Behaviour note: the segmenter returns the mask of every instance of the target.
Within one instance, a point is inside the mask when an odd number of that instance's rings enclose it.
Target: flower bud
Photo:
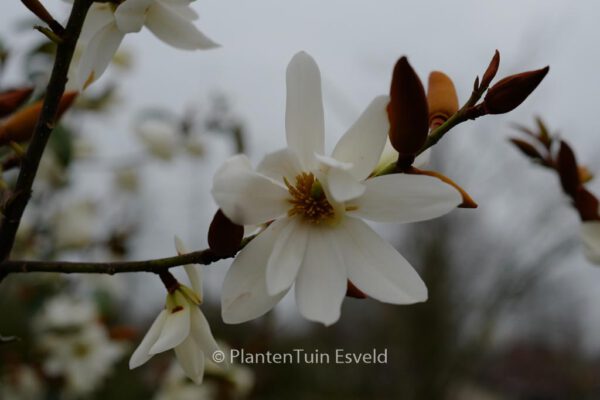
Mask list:
[[[419,78],[409,63],[406,57],[402,57],[397,63],[394,69],[390,92],[391,99],[387,109],[390,123],[389,139],[392,145],[399,154],[413,156],[419,151],[425,142],[429,128],[428,106],[425,91]]]
[[[566,142],[561,141],[561,143],[557,159],[557,167],[562,187],[565,193],[575,200],[577,195],[578,190],[581,185],[578,167],[574,152]]]
[[[491,82],[497,73],[499,67],[500,59],[500,53],[496,50],[494,55],[482,78],[478,88],[480,90],[484,90],[488,88]]]
[[[483,107],[487,114],[500,114],[509,112],[517,107],[533,92],[549,71],[549,66],[541,69],[512,75],[501,80],[489,89],[484,99]]]
[[[241,242],[243,238],[244,231],[244,227],[233,223],[219,208],[213,219],[209,228],[208,239],[209,246],[218,256],[232,256],[239,250]]]
[[[579,180],[583,183],[581,184],[585,184],[593,180],[594,176],[586,166],[579,166],[578,168]]]
[[[429,114],[429,128],[434,129],[446,121],[447,119],[458,111],[459,105],[458,99],[455,87],[451,79],[444,73],[437,71],[433,71],[429,76],[427,95]]]
[[[515,138],[511,138],[510,140],[523,154],[532,159],[536,160],[543,161],[543,157],[537,149],[531,144],[523,140]]]
[[[575,206],[579,213],[580,217],[582,221],[596,221],[600,220],[600,204],[597,198],[584,187],[580,187],[577,192],[575,199]]]
[[[22,89],[18,89],[7,91],[3,93],[0,93],[0,117],[5,117],[13,112],[27,100],[33,91],[33,88],[24,88]]]
[[[0,145],[5,145],[11,141],[18,142],[23,142],[29,140],[32,136],[40,114],[42,109],[43,100],[39,100],[13,114],[0,123]],[[77,92],[66,92],[61,99],[58,108],[56,116],[57,121],[67,109],[71,106],[78,94]]]
[[[347,283],[347,289],[346,296],[349,297],[360,299],[364,299],[368,297],[367,295],[355,286],[352,282],[348,280]]]

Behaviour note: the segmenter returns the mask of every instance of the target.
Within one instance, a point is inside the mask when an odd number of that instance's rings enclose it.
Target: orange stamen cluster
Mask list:
[[[288,180],[284,178],[284,181],[292,198],[288,200],[293,207],[287,212],[290,217],[297,215],[301,216],[310,222],[317,224],[326,219],[333,217],[335,213],[333,208],[327,199],[321,187],[319,182],[312,173],[304,172],[297,176],[295,185],[290,184]]]

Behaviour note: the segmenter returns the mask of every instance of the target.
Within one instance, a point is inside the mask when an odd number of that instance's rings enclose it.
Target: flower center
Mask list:
[[[287,212],[289,216],[300,215],[309,222],[317,224],[324,220],[332,218],[335,213],[333,208],[327,199],[320,183],[312,173],[304,172],[295,177],[297,178],[294,186],[284,177],[285,184],[292,198],[288,200],[293,207]]]

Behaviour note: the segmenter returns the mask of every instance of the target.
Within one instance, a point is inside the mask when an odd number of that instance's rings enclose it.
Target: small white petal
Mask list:
[[[407,223],[431,219],[445,214],[449,212],[462,202],[462,198],[459,192],[451,186],[434,177],[403,174],[392,174],[368,179],[365,183],[367,188],[364,195],[352,201],[352,205],[357,206],[356,210],[349,213],[377,222],[400,222]]]
[[[398,253],[396,249],[384,240],[365,223],[360,220],[352,218],[346,218],[336,237],[337,242],[344,259],[350,281],[358,288],[371,297],[380,301],[397,304],[410,304],[427,300],[427,288],[413,267]]]
[[[203,49],[207,49],[219,46],[197,29],[189,19],[182,17],[179,13],[174,11],[160,2],[155,2],[148,10],[146,17],[146,25],[150,31],[162,41],[176,48],[188,50]]]
[[[80,36],[80,41],[87,42],[103,28],[116,20],[110,5],[106,4],[94,3],[90,8],[85,20]]]
[[[267,266],[266,278],[267,288],[269,295],[275,295],[290,288],[295,279],[304,258],[309,234],[309,226],[298,218],[290,218],[281,230],[276,241]]]
[[[288,147],[297,154],[304,169],[311,169],[315,163],[313,153],[324,154],[324,118],[320,71],[313,58],[305,52],[300,52],[293,57],[287,68],[286,126],[286,132]]]
[[[228,218],[238,225],[252,225],[264,223],[286,214],[290,207],[288,201],[289,195],[288,191],[284,186],[265,176],[252,171],[247,157],[239,155],[228,159],[214,176],[212,194],[216,202]]]
[[[224,322],[231,324],[242,323],[260,317],[272,308],[287,292],[283,292],[275,296],[268,295],[266,284],[266,270],[269,257],[273,249],[275,241],[279,234],[284,223],[279,220],[274,222],[240,251],[227,273],[223,285],[221,302],[222,306],[222,315]]]
[[[389,123],[386,108],[389,102],[389,96],[380,96],[375,98],[359,118],[341,139],[337,144],[332,154],[332,157],[340,161],[352,163],[352,167],[349,172],[358,180],[363,180],[369,176],[378,163],[388,136],[389,128]]]
[[[156,0],[126,0],[117,7],[114,14],[117,26],[121,32],[126,33],[139,32],[143,26],[146,18],[146,14],[149,8],[154,2]]]
[[[582,223],[581,228],[581,236],[584,246],[584,253],[590,262],[600,265],[600,221],[587,221]]]
[[[271,153],[264,157],[260,164],[257,166],[256,171],[277,181],[282,181],[285,176],[292,184],[296,178],[302,171],[300,163],[296,154],[287,148],[286,148],[281,150]]]
[[[341,305],[347,289],[347,278],[342,256],[339,252],[334,237],[337,231],[328,227],[312,227],[310,232],[304,259],[295,282],[295,297],[300,313],[306,318],[313,321],[320,322],[328,326],[334,323],[339,319],[341,311]]]
[[[192,310],[192,317],[191,322],[192,336],[198,347],[205,357],[211,358],[214,352],[218,351],[219,347],[211,331],[210,326],[204,315],[199,308]],[[221,365],[227,368],[228,364],[227,356]]]
[[[91,81],[97,80],[104,72],[110,63],[124,36],[124,34],[118,30],[115,23],[110,23],[103,28],[94,35],[86,47],[81,58],[78,71],[78,85],[80,90],[83,90],[86,84]]]
[[[327,184],[330,194],[336,202],[343,202],[358,198],[365,192],[366,186],[360,182],[348,171],[337,168],[330,168],[327,174]]]
[[[151,359],[153,355],[150,353],[150,349],[154,344],[160,335],[168,315],[168,310],[162,310],[157,317],[151,326],[141,342],[132,355],[129,362],[129,368],[132,369],[136,368]]]
[[[173,348],[183,342],[190,332],[190,309],[191,305],[186,303],[178,310],[174,312],[167,310],[168,315],[166,319],[160,336],[150,349],[149,354],[155,354],[160,353]]]
[[[180,345],[176,346],[174,350],[179,363],[188,378],[190,378],[195,384],[201,384],[203,379],[204,369],[204,356],[200,348],[191,336],[188,336]]]
[[[203,299],[202,280],[202,270],[200,266],[192,265],[185,265],[184,268],[187,276],[192,288],[197,295],[199,299]],[[175,245],[178,255],[186,254],[187,252],[186,248],[182,240],[177,236],[175,236]]]

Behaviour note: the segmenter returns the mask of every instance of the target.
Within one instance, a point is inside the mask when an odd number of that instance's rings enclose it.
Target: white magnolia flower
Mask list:
[[[167,161],[171,160],[173,157],[177,148],[179,136],[180,136],[176,126],[172,123],[158,119],[149,119],[142,122],[135,128],[137,136],[138,136],[145,147],[152,155],[162,160]]]
[[[61,376],[65,378],[66,384],[66,392],[75,398],[92,392],[100,386],[124,353],[124,347],[120,344],[111,340],[103,326],[95,321],[82,326],[78,330],[62,332],[48,332],[40,337],[40,347],[46,352],[47,356],[43,364],[44,371],[50,376]]]
[[[218,391],[215,385],[207,382],[200,386],[192,383],[187,378],[184,372],[177,363],[172,363],[163,379],[161,386],[155,396],[153,400],[212,400],[218,398]]]
[[[126,33],[138,32],[145,26],[158,38],[169,45],[180,49],[191,50],[212,48],[218,46],[194,26],[193,21],[198,20],[198,15],[190,6],[191,0],[126,0],[117,5],[106,3],[92,5],[87,17],[82,35],[83,40],[89,39],[80,61],[78,75],[78,83],[81,90],[88,83],[99,78],[108,66]]]
[[[600,265],[600,221],[584,221],[581,226],[581,237],[583,242],[584,248],[584,253],[588,260],[592,263]]]
[[[366,294],[381,301],[398,304],[407,304],[427,300],[427,289],[415,270],[395,249],[376,234],[361,218],[382,222],[411,222],[429,219],[445,214],[461,203],[461,196],[454,188],[433,177],[399,174],[369,178],[382,153],[389,128],[386,109],[389,99],[386,95],[376,98],[340,140],[330,157],[324,156],[324,122],[319,68],[307,53],[298,53],[290,62],[287,72],[287,94],[286,127],[288,148],[268,155],[254,172],[247,157],[239,155],[228,160],[215,175],[212,193],[218,205],[233,222],[242,225],[253,225],[274,221],[238,254],[225,279],[222,296],[223,319],[229,323],[240,323],[260,316],[272,308],[294,284],[296,301],[301,314],[306,318],[329,325],[338,320],[349,280]]]
[[[130,370],[145,363],[155,355],[173,348],[178,361],[187,376],[198,384],[202,382],[204,372],[205,358],[210,358],[219,348],[211,332],[208,322],[199,308],[202,297],[200,274],[195,266],[187,265],[185,269],[191,284],[192,288],[181,285],[174,292],[167,295],[166,306],[159,314],[140,344],[131,357],[129,364]],[[176,247],[180,254],[185,252],[181,241],[176,237]]]

